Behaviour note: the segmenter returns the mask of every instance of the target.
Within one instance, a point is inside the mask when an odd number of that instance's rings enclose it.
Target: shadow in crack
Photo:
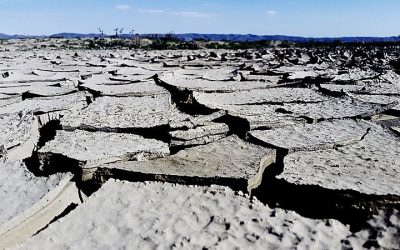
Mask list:
[[[74,175],[72,181],[74,181],[79,190],[87,196],[89,196],[98,190],[102,185],[93,180],[83,181],[82,177],[83,173],[79,162],[73,159],[67,157],[60,154],[55,154],[50,157],[41,156],[36,152],[34,152],[31,157],[24,160],[25,163],[29,171],[33,173],[36,176],[48,176],[53,175],[59,173],[64,173],[69,172]]]
[[[393,208],[400,209],[400,197],[393,195],[374,195],[364,194],[350,190],[334,190],[326,189],[322,187],[314,185],[299,185],[293,184],[281,179],[276,178],[274,173],[268,171],[264,173],[263,183],[251,194],[264,203],[268,204],[271,208],[281,208],[294,211],[303,216],[315,219],[335,219],[345,224],[350,225],[350,229],[354,232],[358,231],[363,228],[368,218],[379,211]]]
[[[56,131],[61,129],[61,125],[59,120],[51,120],[42,127],[39,129],[40,135],[40,136],[37,147],[40,149],[42,147],[46,144],[46,142],[50,141],[54,139],[56,134]]]
[[[36,232],[32,237],[47,229],[50,225],[58,220],[63,217],[67,215],[77,207],[78,205],[74,203],[71,203],[62,213],[52,219],[47,225]]]
[[[139,182],[152,181],[172,183],[184,185],[189,185],[206,186],[217,185],[226,186],[236,191],[241,191],[246,192],[247,188],[247,181],[243,179],[230,178],[222,177],[207,177],[187,176],[183,176],[163,174],[159,174],[143,173],[119,169],[99,168],[94,174],[93,181],[99,183],[103,183],[111,178],[125,181],[134,182]]]
[[[82,125],[81,125],[76,128],[63,128],[64,130],[69,131],[78,130],[82,130],[90,132],[98,132],[115,133],[119,133],[132,134],[140,136],[147,139],[153,139],[161,141],[168,143],[170,143],[171,139],[171,135],[170,137],[169,132],[170,128],[169,125],[162,125],[146,128],[120,128],[100,127],[100,128]]]
[[[213,121],[220,123],[225,123],[229,128],[229,133],[237,135],[240,139],[246,140],[246,135],[249,130],[250,130],[250,126],[249,122],[245,119],[227,114]]]
[[[172,101],[175,103],[177,108],[182,112],[191,115],[208,115],[213,113],[217,111],[218,110],[211,109],[205,106],[200,104],[193,99],[193,91],[187,90],[181,90],[160,80],[157,75],[153,78],[156,84],[164,88],[169,92],[170,92]]]

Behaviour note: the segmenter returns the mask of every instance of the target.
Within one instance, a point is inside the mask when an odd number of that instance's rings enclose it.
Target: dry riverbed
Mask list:
[[[0,46],[0,215],[0,248],[37,249],[91,249],[130,248],[147,249],[162,248],[196,249],[271,248],[353,249],[372,248],[398,249],[400,245],[400,48],[376,48],[370,49],[350,47],[308,49],[298,48],[271,48],[263,50],[184,50],[162,51],[126,50],[72,50],[48,48],[37,49],[37,41],[9,41]]]

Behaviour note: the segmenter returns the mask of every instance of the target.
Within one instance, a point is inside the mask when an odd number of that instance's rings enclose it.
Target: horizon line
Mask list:
[[[377,36],[373,35],[354,35],[332,36],[317,36],[297,35],[275,34],[265,34],[243,33],[208,33],[186,32],[179,33],[169,32],[152,32],[148,33],[137,33],[133,35],[164,35],[172,33],[174,35],[185,35],[189,34],[202,35],[225,35],[256,36],[260,37],[271,36],[294,37],[301,38],[400,38],[400,35]],[[50,34],[14,34],[4,33],[0,32],[1,35],[10,36],[38,37],[48,37],[61,34],[87,35],[114,36],[114,34],[110,34],[104,33],[104,34],[92,32],[87,33],[71,32],[61,32]],[[123,36],[132,35],[131,33],[123,33],[118,36]]]

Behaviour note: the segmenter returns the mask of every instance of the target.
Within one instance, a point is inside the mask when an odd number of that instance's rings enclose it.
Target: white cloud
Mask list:
[[[139,9],[139,12],[151,14],[159,14],[164,13],[164,11],[159,9]]]
[[[277,13],[277,12],[273,10],[270,10],[266,13],[269,15],[276,15]]]
[[[130,6],[128,5],[116,5],[116,7],[115,5],[116,9],[121,10],[129,10],[130,8]]]
[[[172,12],[173,15],[182,16],[182,17],[197,18],[209,18],[214,16],[214,15],[210,13],[206,13],[193,11],[181,11],[177,12]]]

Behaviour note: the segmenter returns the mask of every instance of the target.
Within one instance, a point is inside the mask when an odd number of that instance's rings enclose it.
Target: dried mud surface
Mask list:
[[[44,41],[12,40],[0,44],[0,199],[0,249],[107,249],[111,248],[250,249],[310,249],[398,249],[400,245],[400,108],[400,49],[396,47],[363,47],[271,48],[260,50],[185,50],[163,51],[128,50],[73,50],[44,46]]]

